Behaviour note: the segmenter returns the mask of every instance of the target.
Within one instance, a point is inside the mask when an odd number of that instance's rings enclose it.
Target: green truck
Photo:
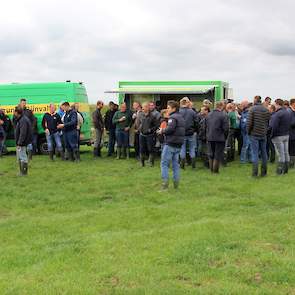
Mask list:
[[[3,109],[8,116],[12,118],[15,106],[19,104],[20,98],[25,98],[27,101],[27,107],[32,110],[37,119],[38,131],[38,146],[41,153],[47,153],[47,147],[45,135],[42,125],[43,114],[49,111],[49,104],[52,103],[56,104],[58,110],[61,102],[67,101],[71,104],[78,102],[80,106],[80,110],[85,120],[81,130],[81,144],[91,144],[91,122],[90,111],[86,89],[82,82],[76,83],[68,81],[67,82],[45,83],[33,83],[29,84],[15,83],[3,85],[0,85],[0,109]],[[15,146],[13,130],[8,135],[6,142],[6,147],[11,147]]]
[[[168,100],[179,100],[185,96],[190,98],[197,106],[205,99],[209,99],[213,103],[220,100],[232,98],[232,89],[229,88],[229,83],[222,81],[120,81],[118,89],[109,90],[105,92],[118,94],[119,103],[126,102],[129,108],[134,101],[144,102],[147,101],[155,101],[157,105],[160,109],[165,108]]]

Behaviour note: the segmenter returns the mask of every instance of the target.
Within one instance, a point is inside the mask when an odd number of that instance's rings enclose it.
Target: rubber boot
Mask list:
[[[117,158],[118,160],[121,159],[122,149],[123,148],[119,147],[117,149]]]
[[[22,166],[23,174],[26,175],[28,174],[28,163],[24,162],[22,162]]]
[[[154,156],[155,155],[151,154],[149,156],[149,163],[150,167],[154,167]]]
[[[145,157],[142,153],[140,156],[140,158],[141,166],[144,167],[145,167]]]
[[[288,174],[289,168],[289,162],[285,162],[284,165],[283,174]]]
[[[212,173],[213,171],[213,159],[209,159],[209,168]]]
[[[285,163],[279,162],[277,164],[276,174],[278,175],[282,175],[284,171],[284,167]]]
[[[19,161],[19,172],[18,176],[24,176],[23,171],[23,164],[22,163],[24,162]]]
[[[252,167],[252,177],[258,177],[258,164],[253,164]]]
[[[101,148],[99,146],[97,153],[98,157],[101,157]]]
[[[267,165],[263,165],[262,163],[261,170],[261,177],[265,177],[267,174]]]
[[[73,162],[75,161],[74,154],[72,151],[69,151],[68,154],[69,160]]]
[[[174,189],[178,189],[179,187],[179,181],[174,181],[173,183]]]
[[[64,151],[60,151],[59,154],[60,152],[60,157],[63,162],[65,160],[65,156]]]
[[[32,150],[28,150],[28,156],[29,160],[32,160],[33,155],[33,151]]]
[[[75,162],[80,162],[80,151],[78,150],[74,152],[74,156]]]
[[[126,150],[126,159],[128,160],[130,158],[129,147],[127,147]]]
[[[294,168],[295,164],[295,157],[293,156],[291,156],[290,159],[289,168],[292,169]]]
[[[54,161],[54,152],[52,151],[49,152],[49,157],[51,161]]]
[[[181,159],[180,161],[180,165],[181,169],[183,169],[184,171],[185,167],[185,159]]]
[[[192,158],[192,169],[196,169],[196,158]]]
[[[214,173],[218,174],[219,172],[219,161],[215,159],[213,161],[213,173]]]
[[[162,186],[162,190],[167,190],[169,186],[169,185],[168,181],[164,180],[163,179]]]
[[[98,156],[98,148],[94,148],[93,150],[93,154],[94,158],[97,158]]]

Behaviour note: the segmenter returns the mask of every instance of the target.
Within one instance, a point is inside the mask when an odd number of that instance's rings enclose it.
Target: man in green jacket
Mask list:
[[[117,150],[117,159],[120,159],[122,155],[122,150],[123,152],[123,157],[129,159],[129,131],[132,124],[132,116],[130,111],[128,111],[125,103],[124,103],[120,105],[120,110],[115,113],[112,120],[114,125],[116,126],[116,130]]]

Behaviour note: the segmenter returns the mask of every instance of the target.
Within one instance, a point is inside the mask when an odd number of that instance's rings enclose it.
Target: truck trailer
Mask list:
[[[88,98],[85,87],[82,82],[74,83],[69,81],[67,82],[45,83],[34,83],[26,84],[20,83],[4,84],[0,85],[0,109],[3,109],[8,116],[12,119],[15,107],[19,104],[21,98],[25,98],[27,101],[27,107],[32,110],[37,119],[38,135],[38,148],[41,153],[47,153],[47,147],[45,135],[42,125],[42,119],[44,114],[49,111],[49,104],[54,103],[58,110],[61,103],[67,100],[70,104],[79,103],[81,112],[84,118],[84,123],[81,130],[81,144],[91,144],[91,125],[90,110],[88,102]],[[6,147],[11,147],[15,146],[14,133],[12,129],[8,135],[5,143]]]

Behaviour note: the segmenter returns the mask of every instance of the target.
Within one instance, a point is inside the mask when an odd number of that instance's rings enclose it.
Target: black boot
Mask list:
[[[219,161],[215,159],[213,161],[213,173],[214,173],[218,174],[219,172]]]
[[[213,159],[209,159],[209,168],[212,173],[213,171]]]
[[[155,155],[151,154],[149,156],[149,163],[150,167],[154,167],[154,156]]]
[[[24,162],[19,161],[19,172],[18,176],[24,176],[23,171],[23,164],[22,163]]]
[[[289,162],[285,162],[284,165],[283,174],[288,174],[289,168]]]
[[[167,190],[169,185],[168,181],[163,180],[162,185],[162,190]]]
[[[196,158],[192,158],[192,169],[195,169],[196,167]]]
[[[141,154],[140,157],[141,166],[144,167],[145,165],[145,158],[144,154]]]
[[[68,152],[68,157],[70,161],[74,162],[75,160],[74,155],[75,154],[71,151]]]
[[[54,152],[52,151],[49,152],[49,157],[51,161],[54,161]]]
[[[22,167],[24,175],[27,175],[28,173],[28,163],[24,162],[23,163],[23,169]]]
[[[74,152],[74,156],[75,162],[80,162],[80,154],[79,150],[78,150]]]
[[[180,161],[180,165],[181,169],[185,169],[185,159],[181,159]]]
[[[121,147],[117,147],[117,158],[118,160],[121,159],[122,148]]]
[[[277,165],[276,174],[278,175],[282,175],[284,171],[284,166],[285,164],[281,162],[278,162]]]
[[[60,151],[60,157],[63,162],[65,160],[65,156],[64,151]]]
[[[101,148],[99,146],[97,154],[99,158],[100,156],[101,158]]]
[[[258,177],[258,164],[253,164],[252,167],[252,177]]]
[[[94,158],[97,158],[98,156],[98,148],[94,148],[93,153]]]
[[[292,169],[294,168],[295,164],[295,157],[293,156],[291,156],[290,159],[289,168]]]
[[[130,158],[129,147],[127,147],[125,151],[126,157],[126,159],[129,159]]]
[[[261,170],[261,177],[265,177],[267,174],[267,165],[263,165],[262,163]]]

